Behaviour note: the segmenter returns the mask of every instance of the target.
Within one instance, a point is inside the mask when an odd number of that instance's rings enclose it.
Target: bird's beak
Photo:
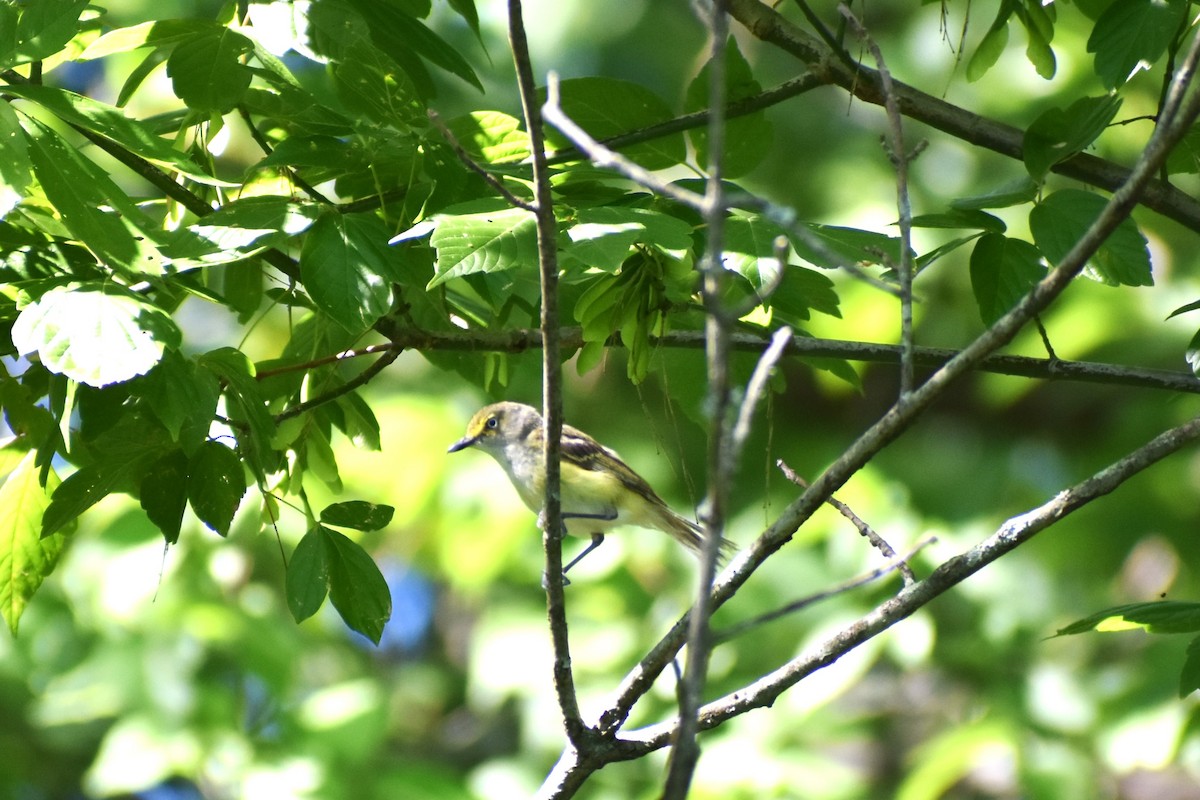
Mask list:
[[[457,452],[473,445],[476,441],[478,437],[467,436],[452,444],[446,452],[451,453]]]

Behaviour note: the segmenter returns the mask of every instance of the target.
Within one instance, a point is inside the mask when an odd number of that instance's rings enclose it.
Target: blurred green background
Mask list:
[[[348,630],[328,607],[303,625],[293,624],[283,599],[283,559],[303,534],[303,519],[286,513],[274,532],[247,502],[226,541],[191,523],[171,550],[133,503],[109,499],[86,515],[57,571],[37,595],[16,637],[0,634],[0,798],[515,798],[533,795],[564,741],[551,685],[539,532],[499,469],[481,453],[445,454],[477,407],[497,397],[539,403],[539,353],[507,358],[508,383],[488,393],[409,352],[366,391],[384,433],[381,453],[338,443],[346,494],[397,507],[391,527],[362,539],[389,579],[395,609],[380,648]],[[1175,694],[1186,640],[1132,633],[1049,639],[1056,629],[1105,606],[1139,600],[1196,598],[1198,454],[1186,451],[1149,470],[784,696],[706,736],[692,796],[702,799],[1167,798],[1200,796],[1200,753],[1195,700]],[[899,551],[932,534],[939,540],[916,559],[919,575],[1197,410],[1198,400],[1159,392],[979,375],[962,382],[925,419],[854,478],[839,495]],[[880,146],[883,113],[826,88],[772,109],[775,149],[744,184],[814,220],[892,232],[895,182]],[[658,533],[633,530],[612,537],[573,572],[568,596],[573,652],[585,717],[689,605],[694,571],[692,558]],[[582,379],[568,364],[567,420],[614,447],[682,513],[695,507],[704,486],[703,365],[699,352],[661,351],[662,369],[641,387],[628,384],[620,351]],[[773,466],[777,458],[811,479],[887,407],[897,390],[894,368],[862,367],[862,392],[794,360],[755,426],[737,481],[730,538],[745,546],[797,492]],[[954,3],[944,26],[937,5],[872,5],[866,19],[897,77],[1012,125],[1025,126],[1061,92],[1087,92],[1086,20],[1066,5],[1057,32],[1058,76],[1039,79],[1015,40],[995,70],[973,85],[963,81],[958,36],[966,6]],[[627,78],[654,89],[676,108],[704,57],[705,33],[686,2],[527,2],[536,71]],[[1138,214],[1154,255],[1156,287],[1122,291],[1081,279],[1043,319],[1060,357],[1183,370],[1190,322],[1163,317],[1200,293],[1193,236],[1160,217]],[[870,570],[882,560],[835,511],[822,512],[716,616],[720,627]],[[741,687],[823,639],[899,588],[895,575],[744,635],[713,653],[710,697]],[[931,141],[913,169],[914,208],[925,213],[1023,174],[1024,167],[910,124],[905,135]],[[486,83],[486,95],[447,82],[434,106],[446,117],[481,107],[517,111],[503,29],[505,3],[483,0],[484,46],[439,2],[432,23],[467,55]],[[918,341],[953,348],[981,330],[962,254],[941,262],[918,279]],[[815,320],[809,333],[832,338],[894,342],[899,315],[891,299],[837,275],[844,318]],[[656,797],[665,755],[605,768],[579,795],[590,800]],[[217,3],[127,0],[108,9],[114,24],[216,12]],[[191,300],[179,318],[189,341],[213,347],[239,332],[236,323]],[[734,27],[764,86],[797,74],[798,65]],[[674,707],[673,680],[665,676],[635,712],[633,725],[666,719]],[[1150,74],[1127,98],[1122,119],[1154,109],[1158,77]],[[1144,132],[1106,137],[1102,155],[1127,164]],[[283,336],[267,324],[243,347],[259,358],[273,357]],[[977,42],[997,3],[975,3],[966,47]],[[89,91],[111,98],[118,75],[97,74]],[[1044,356],[1034,330],[1009,349]],[[1019,237],[1024,211],[1005,218]],[[926,230],[919,252],[939,241]],[[832,3],[812,4],[829,21]],[[738,357],[742,380],[754,362]]]

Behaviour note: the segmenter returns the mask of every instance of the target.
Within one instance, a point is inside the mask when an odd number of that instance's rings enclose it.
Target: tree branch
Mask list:
[[[729,0],[730,14],[754,36],[792,54],[807,65],[820,78],[845,90],[865,102],[881,106],[885,99],[878,72],[860,65],[853,70],[827,47],[759,0]],[[1024,134],[1021,129],[975,114],[901,82],[895,82],[896,97],[902,114],[962,140],[1017,160],[1022,160]],[[1146,181],[1140,199],[1141,204],[1200,233],[1200,201],[1160,180]],[[1055,165],[1051,171],[1113,192],[1130,180],[1132,170],[1082,152]]]

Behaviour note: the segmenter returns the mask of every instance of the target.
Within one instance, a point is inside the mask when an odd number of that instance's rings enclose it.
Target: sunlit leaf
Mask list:
[[[115,284],[57,287],[52,289],[21,311],[12,329],[13,343],[21,353],[36,353],[46,368],[84,384],[99,387],[123,381],[146,373],[160,361],[166,349],[179,347],[182,335],[170,316]]]
[[[27,605],[46,577],[54,570],[65,543],[65,538],[61,533],[42,538],[42,517],[50,503],[50,496],[58,485],[57,475],[50,470],[45,487],[40,482],[35,451],[28,451],[0,485],[0,566],[0,611],[13,635],[17,633],[19,621]]]
[[[476,273],[487,273],[511,269],[523,265],[531,267],[537,264],[536,220],[532,212],[517,208],[501,208],[495,211],[479,213],[452,214],[449,209],[439,222],[431,238],[431,244],[438,251],[434,277],[426,288],[432,288],[450,279]]]

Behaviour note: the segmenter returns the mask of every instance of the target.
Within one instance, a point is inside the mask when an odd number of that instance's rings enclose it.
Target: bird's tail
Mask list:
[[[668,509],[664,508],[661,515],[661,528],[679,542],[698,555],[701,551],[704,541],[704,531],[700,526],[688,519]],[[731,541],[722,537],[719,547],[719,561],[724,562],[736,551],[737,546]]]

